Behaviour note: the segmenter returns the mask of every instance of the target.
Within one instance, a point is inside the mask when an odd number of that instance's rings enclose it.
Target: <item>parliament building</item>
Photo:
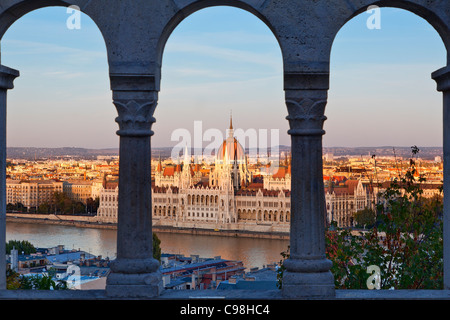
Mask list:
[[[290,214],[291,166],[289,161],[280,162],[276,169],[261,164],[259,179],[255,179],[248,167],[248,160],[244,149],[234,135],[232,120],[230,124],[227,137],[218,149],[211,169],[203,170],[201,164],[192,162],[186,148],[183,161],[163,167],[160,158],[156,167],[152,189],[152,215],[153,225],[170,226],[191,228],[224,229],[266,232],[289,233]],[[353,213],[364,208],[372,199],[360,181],[349,179],[342,185],[333,188],[325,187],[327,216],[327,222],[336,221],[339,227],[350,227],[353,223]],[[99,221],[110,223],[117,223],[118,201],[118,183],[107,183],[100,193],[100,206],[98,212]]]

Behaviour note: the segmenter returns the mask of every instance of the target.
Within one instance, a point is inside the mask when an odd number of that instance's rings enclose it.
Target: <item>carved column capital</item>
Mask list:
[[[284,84],[286,105],[288,110],[288,115],[286,119],[289,121],[290,129],[288,132],[291,136],[320,136],[325,134],[323,127],[324,122],[327,118],[324,115],[325,109],[327,102],[327,93],[329,86],[329,74],[327,71],[319,72],[285,72],[284,77]]]
[[[320,99],[303,98],[297,99],[287,98],[286,103],[289,115],[285,118],[289,121],[290,126],[290,130],[287,132],[291,135],[323,135],[326,133],[323,129],[324,121],[327,119],[324,113],[327,102],[327,99]]]
[[[157,98],[153,97],[151,100],[135,99],[115,99],[113,102],[118,112],[118,116],[115,120],[119,125],[119,129],[116,133],[120,136],[151,136],[155,133],[150,129],[156,120],[153,116],[157,103]]]
[[[118,135],[122,137],[140,137],[151,136],[154,134],[151,128],[153,123],[156,121],[153,115],[157,105],[158,97],[158,92],[155,83],[156,79],[155,75],[142,73],[141,74],[110,73],[111,88],[113,92],[113,102],[118,112],[118,116],[115,121],[119,124]]]
[[[13,82],[20,74],[18,70],[12,69],[2,65],[0,65],[0,89],[4,89],[5,90],[14,88],[14,86]]]
[[[437,83],[437,90],[442,92],[449,91],[450,91],[450,66],[447,66],[432,73],[432,77]]]

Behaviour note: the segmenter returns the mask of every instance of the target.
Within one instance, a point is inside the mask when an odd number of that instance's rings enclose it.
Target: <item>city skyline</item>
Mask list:
[[[333,46],[329,97],[326,113],[324,147],[399,145],[442,146],[442,98],[429,74],[445,65],[445,48],[436,31],[421,18],[403,10],[382,8],[381,13],[381,30],[369,30],[366,23],[369,14],[363,13],[348,22],[339,33]],[[282,79],[282,62],[281,51],[269,28],[252,14],[236,8],[218,7],[201,10],[183,20],[170,37],[164,51],[161,90],[155,116],[153,147],[170,147],[170,134],[181,127],[192,131],[194,121],[202,120],[205,129],[214,128],[225,131],[228,125],[229,112],[233,112],[235,128],[280,129],[280,145],[290,145]],[[23,17],[9,29],[2,41],[2,64],[18,69],[21,73],[9,95],[8,146],[117,148],[119,140],[115,133],[118,128],[114,120],[117,114],[112,103],[105,46],[99,30],[87,16],[82,15],[81,30],[69,30],[65,24],[69,15],[64,8],[48,8],[35,11]]]

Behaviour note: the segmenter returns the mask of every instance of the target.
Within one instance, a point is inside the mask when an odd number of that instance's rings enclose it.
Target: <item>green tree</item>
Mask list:
[[[420,150],[416,147],[412,147],[412,157],[409,163],[409,167],[405,175],[394,180],[386,190],[380,193],[379,197],[384,200],[377,205],[379,221],[378,227],[374,229],[373,234],[380,234],[383,260],[379,266],[382,267],[382,285],[386,288],[411,289],[442,289],[443,261],[443,232],[442,211],[443,205],[440,196],[430,200],[423,197],[422,183],[426,181],[424,177],[417,173],[414,157]]]
[[[14,204],[10,203],[8,204],[7,205],[7,211],[12,211],[27,212],[27,208],[21,203],[16,203]]]
[[[354,213],[354,222],[355,220],[357,227],[372,228],[376,221],[376,212],[372,209],[367,207]]]
[[[285,268],[284,264],[284,260],[288,259],[290,255],[290,246],[288,246],[287,250],[282,252],[281,253],[282,258],[279,263],[279,267],[277,270],[277,287],[280,289],[282,289],[282,281],[284,272],[286,268]]]
[[[86,211],[86,206],[81,202],[72,202],[73,212],[74,213],[76,214],[81,213],[85,213]]]
[[[7,290],[16,290],[20,289],[20,276],[18,273],[11,269],[8,269],[6,272],[7,286]]]
[[[161,260],[161,246],[160,248],[161,241],[156,234],[157,233],[153,233],[153,258],[154,258],[159,261]]]
[[[53,195],[53,202],[55,207],[55,211],[61,214],[69,214],[73,213],[74,209],[73,208],[73,203],[72,199],[69,198],[68,195],[62,192],[55,192]]]
[[[47,214],[50,213],[50,204],[46,203],[41,203],[43,204],[40,204],[37,210],[37,213],[43,214]]]
[[[32,253],[36,253],[36,249],[33,244],[32,245],[29,241],[23,240],[22,241],[16,240],[11,240],[6,243],[6,254],[11,254],[11,250],[14,248],[21,254],[22,252],[27,255]]]
[[[21,203],[17,203],[17,210],[23,213],[27,212],[27,207],[25,207],[25,205]]]
[[[96,213],[99,206],[99,197],[94,198],[96,199],[90,198],[88,198],[87,201],[87,206],[88,212],[92,213]]]
[[[62,192],[55,192],[53,195],[53,203],[55,207],[55,211],[60,214],[71,214],[85,212],[85,207],[81,202],[81,205],[78,203],[72,200],[66,193]]]
[[[51,275],[44,275],[46,274],[41,275],[35,274],[37,275],[26,276],[22,275],[19,280],[20,284],[19,289],[26,290],[67,290],[68,288],[67,282],[59,280],[55,281]]]

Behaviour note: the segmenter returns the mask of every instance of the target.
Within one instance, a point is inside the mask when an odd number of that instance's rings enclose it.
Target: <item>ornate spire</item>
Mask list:
[[[159,155],[159,159],[157,167],[157,172],[161,172],[164,170],[162,170],[161,155]]]
[[[190,153],[188,150],[187,144],[185,147],[184,156],[184,165],[189,165],[191,164],[191,160]]]
[[[230,110],[230,126],[228,130],[228,138],[231,139],[234,137],[234,131],[232,121],[232,115]]]
[[[232,119],[232,111],[230,111],[230,125],[229,129],[232,130],[233,130]]]

